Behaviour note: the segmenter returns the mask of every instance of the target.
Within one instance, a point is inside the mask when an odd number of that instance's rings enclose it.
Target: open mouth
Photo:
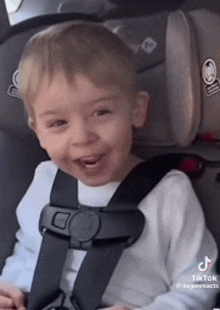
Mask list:
[[[100,154],[102,155],[96,155],[88,157],[84,157],[84,158],[78,160],[79,164],[83,167],[89,169],[97,167],[104,156],[104,154]]]

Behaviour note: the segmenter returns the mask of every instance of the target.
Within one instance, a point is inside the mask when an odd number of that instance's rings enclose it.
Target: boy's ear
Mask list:
[[[30,117],[29,119],[28,117],[28,125],[31,130],[34,131],[34,132],[38,139],[39,139],[37,130],[36,121],[34,120]]]
[[[148,105],[150,99],[149,94],[145,91],[139,91],[136,95],[136,99],[134,104],[133,115],[133,126],[137,128],[139,128],[143,126],[146,120],[147,111]]]
[[[39,141],[41,147],[44,148],[41,140],[39,134],[38,129],[37,131],[36,121],[35,121],[31,118],[29,118],[28,121],[28,125],[31,130],[33,130]]]
[[[33,119],[29,117],[28,120],[28,125],[30,129],[32,129],[36,134],[35,130],[36,130],[35,126],[36,128],[36,125]]]

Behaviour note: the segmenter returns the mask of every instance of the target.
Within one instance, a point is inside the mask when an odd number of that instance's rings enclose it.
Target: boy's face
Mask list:
[[[83,75],[79,74],[76,75],[73,83],[69,84],[62,73],[56,73],[50,85],[43,83],[38,95],[33,105],[35,116],[35,120],[31,124],[39,139],[41,146],[45,149],[52,160],[57,164],[60,169],[82,181],[84,183],[91,186],[103,185],[113,181],[121,181],[135,165],[137,160],[130,152],[132,141],[132,136],[133,126],[138,127],[142,126],[144,122],[146,112],[147,96],[138,94],[136,102],[132,102],[116,85],[110,85],[103,88],[97,87],[90,79]]]

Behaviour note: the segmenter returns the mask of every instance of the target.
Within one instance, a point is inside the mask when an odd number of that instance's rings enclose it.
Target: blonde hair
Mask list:
[[[19,64],[20,74],[20,92],[25,104],[28,114],[33,117],[33,109],[31,104],[36,98],[39,89],[44,78],[48,79],[49,84],[57,70],[62,70],[69,83],[73,82],[76,73],[81,73],[86,75],[98,86],[115,83],[125,91],[134,92],[135,88],[136,72],[136,65],[135,58],[132,51],[114,34],[103,26],[88,22],[72,22],[72,21],[54,25],[34,35],[27,43]]]

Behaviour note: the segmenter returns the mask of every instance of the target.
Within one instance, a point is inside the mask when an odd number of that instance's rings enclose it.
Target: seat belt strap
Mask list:
[[[66,256],[69,246],[70,238],[59,235],[55,233],[51,233],[48,229],[43,232],[43,238],[37,264],[35,270],[30,293],[29,292],[27,310],[41,310],[59,297],[61,293],[60,285],[63,267],[65,263]],[[78,208],[77,191],[77,180],[69,175],[64,173],[60,173],[58,170],[51,192],[50,201],[52,205],[57,206]],[[62,300],[64,302],[64,295]]]
[[[115,268],[121,256],[126,245],[126,242],[120,242],[109,246],[97,246],[89,249],[83,261],[75,282],[70,299],[73,305],[78,305],[80,310],[94,310],[101,306],[101,299],[112,275]]]
[[[38,259],[32,283],[31,291],[28,297],[28,304],[27,309],[31,310],[38,309],[38,310],[42,309],[56,299],[60,294],[60,284],[62,272],[63,267],[65,263],[66,255],[69,245],[69,240],[61,236],[57,236],[49,231],[45,231],[44,234]]]
[[[50,204],[54,206],[60,206],[64,208],[75,208],[77,209],[79,207],[77,195],[78,188],[77,184],[77,180],[73,177],[65,173],[60,170],[58,170],[58,171],[55,178],[51,192],[50,199]]]
[[[70,298],[72,305],[71,309],[90,310],[94,310],[100,306],[101,298],[124,249],[128,245],[123,238],[122,240],[116,238],[109,243],[108,241],[96,243],[94,239],[92,247],[88,250],[77,276],[71,297]],[[50,234],[44,233],[46,241],[43,240],[42,247],[48,247],[39,257],[33,282],[30,295],[30,302],[28,302],[28,310],[41,310],[46,304],[48,305],[52,298],[48,298],[48,295],[54,296],[58,294],[60,280],[67,250],[70,237],[62,238],[66,241],[59,241],[59,245],[54,245],[59,238],[56,233]],[[147,162],[144,162],[135,167],[121,183],[110,201],[108,206],[104,207],[104,211],[113,210],[131,210],[136,208],[139,203],[158,182],[164,176],[165,171],[157,174]],[[54,206],[67,208],[73,206],[74,209],[78,206],[77,195],[77,181],[70,176],[59,170],[55,179],[51,195],[51,202]],[[58,297],[57,299],[44,309],[58,308],[62,309],[63,303],[63,298]],[[53,256],[55,262],[54,269],[50,267]],[[43,270],[48,271],[47,276],[40,276]],[[47,283],[49,277],[52,279],[53,285]],[[56,256],[54,253],[54,247],[56,247]],[[120,211],[118,215],[120,222]],[[35,275],[39,272],[39,276]],[[57,300],[60,306],[58,307]]]

